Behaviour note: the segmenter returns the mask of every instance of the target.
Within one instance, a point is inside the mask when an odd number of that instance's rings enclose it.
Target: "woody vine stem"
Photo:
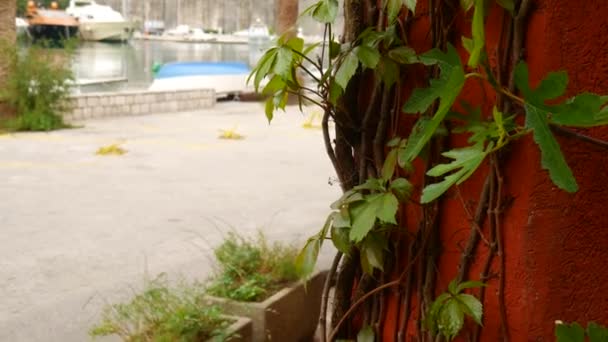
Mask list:
[[[256,88],[267,95],[266,116],[270,122],[277,111],[285,108],[289,96],[296,96],[302,104],[315,105],[323,110],[322,128],[327,154],[334,167],[344,194],[335,202],[323,228],[307,242],[298,257],[299,270],[306,276],[312,272],[321,247],[329,239],[338,250],[325,283],[318,331],[322,341],[343,339],[404,341],[408,336],[416,336],[418,341],[440,341],[462,335],[473,341],[480,341],[487,283],[496,283],[503,342],[509,340],[505,298],[505,252],[502,224],[505,212],[513,200],[504,189],[509,180],[503,169],[504,159],[510,152],[508,147],[523,136],[532,135],[541,152],[541,164],[557,187],[569,192],[577,192],[578,186],[552,131],[606,148],[608,143],[571,130],[565,127],[584,128],[608,124],[608,97],[584,93],[560,102],[569,80],[565,72],[550,72],[536,89],[530,87],[523,48],[531,0],[346,0],[344,5],[345,25],[342,37],[338,40],[333,27],[338,11],[338,0],[321,0],[303,12],[325,25],[324,42],[306,47],[302,39],[286,34],[265,53],[250,77]],[[447,193],[456,194],[462,205],[462,214],[470,223],[468,239],[462,249],[456,276],[447,289],[437,288],[438,279],[446,279],[438,270],[438,259],[442,253],[440,233],[442,200]],[[495,6],[501,9],[502,31],[495,51],[489,51],[485,33],[486,10]],[[428,19],[431,50],[417,52],[409,44],[410,28],[422,19]],[[491,112],[458,103],[458,99],[468,82],[476,82],[484,95],[485,108],[492,108]],[[473,174],[484,174],[485,181],[474,207],[462,198],[459,191]],[[389,298],[398,302],[397,321],[392,332],[385,328]],[[472,37],[458,37],[454,22],[460,15],[470,19]],[[481,255],[485,256],[481,273],[476,277],[470,274],[471,262]],[[452,136],[466,137],[468,146],[456,148],[450,145]],[[466,50],[469,58],[464,65],[454,45]],[[465,318],[477,323],[471,331],[464,329]],[[412,211],[422,218],[412,226]],[[332,287],[336,289],[330,306],[329,292]],[[332,319],[327,321],[327,310],[332,307]],[[412,84],[424,84],[421,88],[409,89]]]

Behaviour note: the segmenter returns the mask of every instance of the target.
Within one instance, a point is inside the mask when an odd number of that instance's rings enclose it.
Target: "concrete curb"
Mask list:
[[[281,290],[261,303],[248,303],[210,296],[205,296],[202,300],[205,305],[218,305],[228,314],[236,316],[242,316],[250,318],[253,323],[253,342],[271,341],[300,341],[313,336],[318,322],[322,292],[327,273],[327,271],[322,271],[313,275],[307,283],[299,282],[290,287]]]
[[[72,96],[68,101],[67,107],[71,108],[70,112],[64,114],[64,121],[70,122],[109,117],[128,116],[188,111],[212,108],[216,102],[216,95],[213,89],[196,89],[194,90],[168,91],[129,91],[109,93],[95,93],[76,95]]]
[[[228,337],[221,341],[230,342],[247,342],[252,340],[253,328],[251,319],[245,317],[225,316],[228,320],[229,318],[236,321],[228,327],[226,333]],[[220,340],[216,338],[211,338],[205,342],[217,342]]]

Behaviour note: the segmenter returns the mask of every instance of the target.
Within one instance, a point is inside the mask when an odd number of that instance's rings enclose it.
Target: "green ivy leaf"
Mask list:
[[[523,94],[527,103],[531,103],[538,107],[545,106],[545,102],[548,100],[554,99],[561,96],[565,93],[568,82],[568,75],[564,72],[551,72],[542,80],[537,88],[533,90],[530,88],[528,67],[525,62],[521,62],[516,66],[515,73],[515,82],[517,87]]]
[[[336,58],[340,54],[341,50],[341,45],[337,42],[333,40],[332,39],[329,46],[330,46],[329,52],[330,50],[330,57],[332,60]]]
[[[448,293],[449,293],[454,296],[458,294],[459,293],[458,288],[458,284],[457,279],[453,279],[448,285]]]
[[[293,59],[293,54],[292,50],[286,47],[281,47],[278,51],[276,61],[274,68],[274,73],[281,76],[285,79],[291,78],[291,66]]]
[[[354,190],[350,190],[345,193],[336,201],[330,205],[331,209],[338,210],[344,205],[364,200],[364,198],[362,194],[361,193]]]
[[[343,88],[336,82],[331,82],[330,89],[330,101],[334,106],[337,105],[338,99],[342,96],[343,92]]]
[[[578,186],[576,180],[561,151],[559,144],[550,130],[547,118],[549,113],[530,104],[526,104],[526,127],[532,129],[535,142],[539,147],[541,151],[542,167],[549,171],[549,175],[555,185],[564,190],[572,193],[578,191]]]
[[[375,268],[376,269],[383,270],[384,260],[384,253],[385,243],[372,234],[370,234],[363,242],[360,247],[360,259],[362,267],[366,273],[372,275]]]
[[[466,13],[467,12],[473,7],[474,3],[475,0],[460,0],[460,4],[463,9]]]
[[[435,133],[437,129],[450,110],[461,90],[465,81],[465,77],[464,70],[459,57],[454,47],[449,44],[447,54],[437,50],[432,50],[419,57],[424,64],[439,64],[441,71],[441,75],[440,79],[431,81],[431,87],[420,90],[417,89],[405,105],[403,111],[407,113],[421,112],[423,108],[425,111],[435,99],[440,98],[439,108],[431,120],[424,125],[423,130],[419,134],[411,135],[407,143],[404,154],[402,158],[404,162],[412,162],[419,154]]]
[[[359,60],[355,52],[356,51],[350,51],[346,56],[342,62],[335,76],[335,81],[342,89],[346,89],[349,82],[356,72],[359,65]]]
[[[424,136],[426,133],[426,128],[429,123],[431,119],[425,116],[423,116],[417,121],[412,129],[408,138],[404,146],[399,149],[398,164],[403,168],[408,165],[411,165],[411,163],[415,157],[413,157],[416,152],[414,150],[418,146],[412,143],[408,143],[408,141],[418,141],[424,138]]]
[[[317,3],[317,7],[312,10],[312,16],[317,22],[329,24],[334,22],[338,13],[338,7],[339,5],[337,0],[322,0]]]
[[[384,188],[383,183],[380,179],[374,178],[370,178],[366,180],[366,182],[360,185],[353,187],[353,190],[357,191],[364,190],[383,192],[385,191],[385,186]]]
[[[438,318],[441,311],[446,301],[450,298],[450,294],[444,293],[439,296],[433,301],[427,314],[424,323],[425,325],[432,335],[436,335],[438,332]]]
[[[585,342],[585,332],[583,328],[577,323],[571,324],[557,324],[555,330],[556,338],[556,342]]]
[[[546,77],[542,80],[538,87],[534,90],[534,94],[533,99],[537,99],[540,101],[542,101],[550,99],[554,99],[561,96],[565,93],[569,80],[567,72],[562,71],[560,72],[552,72],[548,73]]]
[[[516,65],[514,72],[514,78],[516,86],[521,92],[525,98],[533,98],[533,94],[529,82],[529,70],[527,65],[525,62],[521,62]]]
[[[486,285],[485,283],[478,281],[468,281],[458,284],[457,286],[454,293],[456,294],[460,293],[466,289],[485,287]]]
[[[534,107],[551,123],[560,125],[576,127],[591,127],[608,124],[608,115],[603,115],[604,111],[608,112],[608,108],[604,107],[608,104],[608,98],[594,94],[588,93],[581,94],[569,99],[562,104],[556,105],[546,105],[546,101],[560,97],[565,93],[568,82],[568,75],[564,72],[554,72],[550,73],[542,80],[537,88],[532,90],[529,85],[528,66],[524,63],[519,63],[516,68],[515,73],[516,84],[524,96],[529,106]]]
[[[272,121],[274,112],[274,102],[273,98],[269,98],[265,103],[265,114],[267,119],[269,123]]]
[[[593,322],[588,323],[587,332],[590,342],[604,342],[608,341],[608,329]]]
[[[369,326],[364,327],[361,331],[360,330],[357,336],[357,342],[374,342],[375,340],[375,335],[374,331],[371,326],[367,325]]]
[[[304,48],[304,41],[302,38],[296,37],[292,37],[287,41],[285,45],[292,49],[294,51],[302,53]]]
[[[404,202],[409,200],[411,196],[413,190],[413,186],[407,179],[403,178],[399,178],[392,181],[390,185],[390,189],[395,195],[399,201]]]
[[[415,13],[417,4],[417,0],[404,0],[405,5],[414,15]]]
[[[483,307],[482,303],[475,297],[471,295],[467,294],[459,294],[455,299],[461,304],[461,308],[463,312],[473,319],[478,325],[482,325]]]
[[[608,124],[608,115],[603,115],[602,110],[608,103],[608,99],[599,95],[588,93],[583,93],[566,101],[561,105],[553,107],[549,119],[551,123],[565,126],[578,127],[592,127]]]
[[[270,48],[264,55],[260,60],[256,66],[252,71],[248,78],[247,82],[248,84],[253,76],[254,78],[254,86],[257,92],[262,81],[268,74],[272,68],[275,62],[278,53],[277,48]]]
[[[307,55],[314,50],[319,46],[322,44],[320,42],[316,42],[318,43],[310,44],[303,49],[302,52],[303,55]]]
[[[387,156],[386,157],[382,170],[382,179],[385,181],[389,181],[393,177],[397,163],[397,149],[391,149]]]
[[[350,228],[351,226],[350,215],[348,214],[348,210],[341,210],[331,214],[332,216],[332,227],[339,228]]]
[[[442,308],[438,316],[438,329],[440,333],[446,337],[450,341],[459,334],[462,329],[464,325],[464,313],[461,308],[460,304],[455,300],[448,300]]]
[[[304,247],[300,252],[296,258],[295,264],[296,266],[296,270],[301,277],[306,277],[310,276],[313,272],[317,261],[320,249],[322,245],[322,239],[316,236],[307,241],[306,245]]]
[[[474,43],[472,39],[464,36],[461,37],[462,44],[466,51],[470,54],[473,52],[474,48]]]
[[[377,70],[383,82],[388,86],[392,86],[397,80],[399,76],[399,67],[394,61],[389,58],[383,56],[380,60]]]
[[[462,69],[462,64],[459,56],[455,48],[450,44],[448,44],[447,52],[443,52],[442,50],[436,48],[429,51],[419,56],[420,62],[425,65],[429,66],[434,65],[440,65],[442,73],[449,74],[454,68],[458,69],[458,68]]]
[[[387,143],[387,147],[393,148],[397,147],[402,143],[403,139],[400,137],[396,137],[392,139]]]
[[[352,205],[350,212],[351,213],[352,227],[350,231],[350,239],[354,242],[360,242],[365,238],[375,225],[379,203],[376,199],[378,198],[377,195],[374,199],[362,202],[358,202]]]
[[[563,95],[567,85],[567,77],[562,73],[551,73],[540,83],[539,87],[534,90],[530,89],[528,66],[522,62],[516,66],[515,73],[515,80],[517,86],[525,97],[526,121],[526,127],[533,130],[534,139],[541,151],[543,169],[549,170],[549,174],[553,182],[560,188],[569,192],[575,192],[579,189],[576,180],[562,153],[559,145],[549,127],[549,119],[552,108],[546,105],[545,101]],[[582,101],[577,104],[582,107]],[[563,114],[557,118],[564,118]],[[585,121],[584,114],[582,121]],[[556,112],[560,112],[559,107]]]
[[[262,94],[267,95],[273,95],[284,88],[285,87],[285,83],[279,75],[275,75],[267,84],[263,90],[262,89]]]
[[[514,12],[514,1],[512,0],[496,0],[497,3],[502,7],[508,11],[512,13]]]
[[[411,64],[418,63],[419,61],[418,57],[414,49],[404,46],[400,46],[389,51],[388,54],[389,58],[390,58],[398,63],[403,64]]]
[[[296,257],[295,263],[296,271],[301,277],[308,278],[314,271],[320,250],[331,226],[332,220],[332,215],[329,215],[323,227],[319,233],[308,240],[304,247]]]
[[[350,253],[351,243],[349,237],[349,230],[346,228],[339,228],[334,226],[331,231],[331,235],[332,241],[337,250],[338,250],[346,255]]]
[[[473,68],[477,67],[479,64],[480,58],[485,45],[485,36],[484,17],[485,5],[484,0],[475,0],[475,6],[472,23],[472,28],[473,48],[470,54],[468,65]]]
[[[460,149],[456,149],[443,153],[443,155],[454,160],[449,164],[444,164],[438,165],[427,172],[427,175],[434,177],[439,177],[444,175],[449,172],[457,171],[445,177],[442,182],[429,185],[423,191],[421,203],[429,203],[440,197],[444,193],[455,184],[460,184],[470,177],[476,171],[492,148],[492,144],[485,151],[482,144],[478,144],[470,147]]]
[[[403,0],[388,0],[386,5],[387,7],[388,19],[389,25],[393,25],[391,24],[394,23],[398,16],[400,12],[403,5]]]
[[[395,195],[391,193],[385,193],[376,201],[380,202],[377,208],[377,212],[376,214],[377,218],[384,222],[393,224],[397,224],[396,219],[396,214],[398,209],[399,203]]]
[[[274,97],[274,107],[280,109],[285,110],[286,104],[287,104],[288,96],[289,94],[285,91],[284,91],[277,93]]]
[[[380,54],[378,50],[368,46],[362,45],[355,48],[355,50],[361,64],[368,68],[373,69],[377,66],[380,59]]]

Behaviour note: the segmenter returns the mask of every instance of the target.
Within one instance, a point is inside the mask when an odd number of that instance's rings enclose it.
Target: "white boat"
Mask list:
[[[154,91],[167,91],[201,89],[214,89],[217,97],[229,95],[237,95],[242,92],[251,91],[247,85],[247,79],[250,73],[250,69],[245,63],[231,62],[176,62],[163,65],[155,74],[155,78],[149,90]]]
[[[132,23],[128,21],[118,12],[114,10],[109,6],[101,5],[97,4],[94,0],[71,0],[66,12],[79,20],[79,28],[80,34],[83,40],[96,41],[127,41],[132,37],[134,30]]]
[[[16,30],[17,36],[23,36],[27,34],[29,24],[28,23],[25,19],[17,17],[15,20]]]

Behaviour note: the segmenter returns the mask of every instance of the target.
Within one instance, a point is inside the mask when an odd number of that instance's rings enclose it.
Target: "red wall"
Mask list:
[[[511,341],[553,341],[554,320],[608,323],[608,150],[568,137],[558,137],[562,148],[580,186],[580,192],[570,195],[555,187],[540,164],[540,154],[531,137],[526,137],[514,145],[508,155],[504,166],[505,192],[515,200],[504,214],[503,232],[504,236],[506,276],[506,304]],[[608,94],[608,0],[537,0],[530,13],[525,48],[525,58],[529,65],[533,84],[537,83],[548,71],[567,70],[571,80],[568,90],[570,95],[585,91]],[[449,281],[455,277],[462,248],[468,237],[470,224],[464,213],[461,201],[453,194],[448,194],[442,205],[441,230],[443,249],[440,265],[439,292],[443,292]],[[498,308],[497,283],[495,279],[490,281],[486,292],[484,325],[481,341],[500,341],[500,318]],[[422,18],[413,25],[411,41],[420,53],[429,48],[428,21]],[[461,186],[461,192],[466,201],[476,202],[488,168],[479,171],[476,176]],[[462,97],[477,104],[492,103],[493,93],[481,90],[475,80],[468,83]],[[488,17],[487,31],[491,60],[500,29],[501,21],[500,11],[496,7]],[[393,297],[389,307],[384,329],[384,341],[393,341],[397,304]],[[468,278],[479,279],[480,270],[487,254],[487,248],[481,244]],[[416,227],[420,216],[419,208],[412,207],[405,210],[409,227]],[[608,128],[585,130],[586,135],[608,140]],[[462,18],[456,23],[463,35],[470,36],[470,21]],[[493,271],[498,270],[498,258],[494,258]],[[418,13],[424,13],[425,9],[418,8]]]

